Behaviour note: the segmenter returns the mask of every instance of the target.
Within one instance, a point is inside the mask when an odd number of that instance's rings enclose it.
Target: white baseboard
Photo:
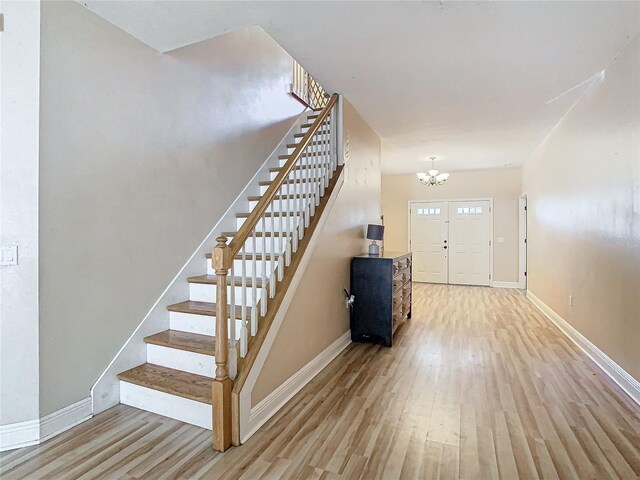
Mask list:
[[[39,439],[40,424],[38,419],[27,421],[14,423],[0,426],[0,451],[4,451],[37,444]]]
[[[349,329],[328,347],[270,394],[251,409],[246,436],[242,440],[243,444],[250,437],[277,412],[297,393],[346,348],[351,342],[351,333]]]
[[[63,408],[44,417],[40,421],[40,443],[71,428],[87,420],[92,417],[92,400],[90,396],[85,399]]]
[[[89,397],[59,410],[39,419],[0,426],[0,451],[4,451],[39,444],[87,420],[92,417],[92,399]]]
[[[497,281],[493,281],[491,285],[494,288],[499,288],[516,289],[520,288],[520,283],[518,282],[509,282]]]
[[[612,379],[617,384],[640,406],[640,382],[633,377],[597,347],[535,295],[531,291],[527,290],[527,296],[536,307],[546,316],[579,348],[598,365],[600,369]]]

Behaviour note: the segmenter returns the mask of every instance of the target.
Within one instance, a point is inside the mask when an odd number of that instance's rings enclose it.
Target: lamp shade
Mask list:
[[[384,230],[384,226],[380,225],[377,225],[369,224],[367,230],[367,239],[372,240],[382,240],[383,238]]]

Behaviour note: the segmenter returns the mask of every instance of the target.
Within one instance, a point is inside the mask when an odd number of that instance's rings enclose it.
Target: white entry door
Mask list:
[[[412,202],[410,212],[410,245],[413,256],[413,281],[420,282],[490,286],[491,219],[490,200],[473,201]]]
[[[473,201],[469,202],[457,201],[451,201],[449,206],[449,283],[453,284],[476,285],[483,285],[488,286],[490,282],[490,242],[491,238],[490,215],[490,201]]]
[[[413,254],[412,265],[413,265],[412,278],[415,282],[448,283],[448,227],[447,223],[448,217],[448,207],[447,202],[427,202],[423,203],[412,203],[410,213],[411,219],[411,250]]]

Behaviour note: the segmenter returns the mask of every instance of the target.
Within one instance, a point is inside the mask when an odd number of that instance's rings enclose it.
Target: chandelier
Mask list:
[[[434,164],[436,157],[430,157],[432,164],[432,169],[428,171],[428,173],[421,172],[416,174],[419,180],[423,185],[430,186],[439,186],[444,184],[449,177],[449,173],[441,173],[435,168]]]

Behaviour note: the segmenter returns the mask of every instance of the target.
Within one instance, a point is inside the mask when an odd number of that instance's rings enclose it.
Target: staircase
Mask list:
[[[337,183],[343,168],[337,154],[337,95],[333,95],[322,109],[311,110],[299,133],[294,134],[294,143],[287,144],[287,154],[278,157],[278,166],[270,169],[269,181],[259,181],[260,195],[248,197],[250,212],[236,214],[236,231],[221,232],[212,253],[203,258],[203,275],[188,277],[189,298],[182,302],[168,305],[169,329],[146,337],[147,362],[119,374],[121,403],[213,430],[213,448],[223,452],[232,444],[239,445],[239,418],[237,397],[252,366],[262,343],[332,191]]]

